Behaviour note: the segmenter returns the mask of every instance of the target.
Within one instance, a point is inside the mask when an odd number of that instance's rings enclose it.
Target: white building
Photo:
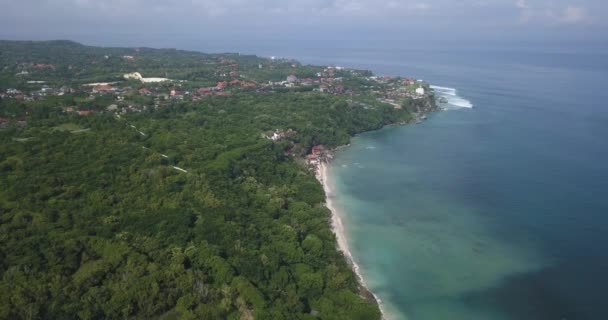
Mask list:
[[[124,79],[129,80],[133,79],[134,80],[138,80],[142,82],[143,83],[155,83],[159,82],[170,81],[170,79],[164,78],[143,78],[141,74],[138,72],[134,72],[132,73],[124,74],[123,77]]]
[[[425,93],[425,89],[422,87],[420,87],[416,89],[415,92],[420,95],[424,95]]]

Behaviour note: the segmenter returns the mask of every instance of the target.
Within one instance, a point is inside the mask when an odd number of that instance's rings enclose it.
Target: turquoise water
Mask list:
[[[511,49],[482,51],[373,51],[345,52],[308,59],[312,61],[366,67],[382,74],[414,75],[438,85],[458,89],[450,101],[471,101],[473,108],[453,106],[450,110],[434,114],[423,124],[389,128],[355,137],[350,147],[340,151],[332,164],[330,173],[336,194],[336,205],[341,208],[351,251],[372,291],[379,296],[390,319],[608,319],[608,307],[604,302],[608,286],[608,89],[608,56],[598,53],[565,51],[561,53]]]

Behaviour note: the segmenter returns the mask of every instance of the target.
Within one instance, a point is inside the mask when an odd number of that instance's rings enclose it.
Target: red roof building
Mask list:
[[[34,67],[40,69],[47,69],[45,68],[55,69],[55,66],[51,64],[35,64]]]
[[[110,85],[98,85],[93,87],[93,92],[103,92],[112,91],[114,88]]]
[[[324,148],[322,145],[316,145],[318,146],[313,146],[312,149],[312,153],[316,155],[321,154],[319,153],[323,152]]]
[[[409,78],[407,78],[402,81],[404,85],[412,85],[416,83],[415,79],[411,78],[407,77]]]

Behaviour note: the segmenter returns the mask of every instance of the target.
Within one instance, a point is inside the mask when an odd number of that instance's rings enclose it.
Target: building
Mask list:
[[[320,145],[317,145],[312,147],[312,154],[316,155],[320,155],[325,149],[324,146]]]
[[[8,127],[10,123],[10,119],[8,118],[4,118],[0,117],[0,128],[6,128]]]
[[[416,81],[415,80],[415,79],[408,77],[403,80],[402,79],[403,84],[407,86],[412,85],[414,85]]]
[[[303,78],[305,79],[301,79],[301,84],[307,86],[312,85],[313,83],[313,79],[309,78]]]
[[[227,86],[227,82],[223,81],[222,82],[218,82],[216,86],[216,87],[218,90],[222,90]]]
[[[425,93],[425,89],[422,87],[420,87],[416,89],[415,92],[420,95],[424,95]]]
[[[34,67],[38,69],[44,69],[48,68],[51,69],[55,69],[55,66],[51,64],[47,64],[37,63],[39,64],[35,64]]]
[[[113,91],[114,89],[111,85],[107,84],[101,84],[103,85],[98,85],[93,87],[92,91],[93,93],[102,92],[106,92]]]
[[[123,75],[123,78],[127,80],[132,80],[130,79],[137,80],[141,80],[143,78],[141,74],[138,72],[134,72],[132,73],[128,73]]]
[[[286,79],[287,82],[289,83],[293,83],[297,81],[298,79],[295,75],[291,74],[293,75],[288,75]]]

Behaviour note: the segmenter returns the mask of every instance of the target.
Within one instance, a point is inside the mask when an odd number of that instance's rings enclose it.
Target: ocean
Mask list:
[[[325,63],[370,69],[379,74],[411,76],[429,81],[436,86],[436,93],[451,102],[448,110],[433,114],[424,123],[388,128],[354,137],[351,146],[338,152],[330,167],[331,183],[335,192],[334,203],[340,210],[350,249],[368,286],[381,300],[388,320],[484,319],[558,319],[608,319],[608,305],[604,302],[608,288],[608,89],[608,54],[582,48],[544,49],[510,48],[413,49],[303,50],[285,54],[310,63]]]

